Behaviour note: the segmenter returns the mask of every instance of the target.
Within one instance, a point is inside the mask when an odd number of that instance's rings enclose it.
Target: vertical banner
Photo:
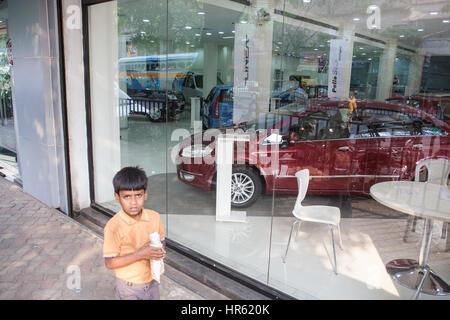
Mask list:
[[[330,43],[329,67],[328,88],[328,98],[336,98],[340,99],[347,96],[345,81],[346,81],[345,69],[346,67],[350,68],[352,66],[345,66],[346,51],[349,47],[349,41],[342,39],[333,39]]]
[[[234,62],[235,69],[234,72],[234,96],[233,119],[234,124],[255,119],[256,115],[256,102],[259,84],[257,80],[257,59],[256,36],[256,26],[252,24],[237,24],[236,27],[235,39]]]

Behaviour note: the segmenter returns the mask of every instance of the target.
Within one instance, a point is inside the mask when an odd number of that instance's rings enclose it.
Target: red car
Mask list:
[[[396,103],[405,104],[410,106],[424,111],[434,116],[450,125],[450,92],[445,94],[420,94],[412,96],[408,96],[392,97],[385,100],[389,103]]]
[[[328,101],[302,112],[285,115],[267,114],[257,122],[246,123],[240,127],[250,133],[252,128],[264,134],[239,145],[235,144],[235,160],[232,173],[232,207],[246,207],[255,202],[260,194],[297,194],[298,190],[295,175],[297,171],[306,168],[310,170],[311,179],[308,190],[308,194],[368,194],[372,185],[378,182],[393,180],[413,180],[417,163],[421,160],[431,158],[450,158],[450,127],[445,123],[420,110],[404,105],[364,101],[358,102],[358,116],[347,118],[348,103]],[[181,144],[177,159],[177,176],[183,182],[206,191],[214,190],[216,178],[216,165],[214,161],[215,151],[214,137],[203,140],[205,133],[185,139]],[[290,132],[296,132],[298,141],[287,141]],[[275,163],[266,159],[276,159]]]

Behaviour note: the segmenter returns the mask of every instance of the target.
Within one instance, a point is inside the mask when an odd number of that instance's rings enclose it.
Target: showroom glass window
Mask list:
[[[161,1],[139,0],[131,1],[119,0],[89,6],[90,83],[95,202],[115,212],[120,208],[114,201],[111,181],[115,172],[125,166],[140,165],[149,175],[149,197],[145,206],[161,213],[169,238],[258,282],[300,299],[392,299],[405,297],[385,271],[385,264],[395,256],[415,256],[420,237],[420,220],[415,231],[407,230],[408,216],[383,206],[370,197],[370,187],[379,182],[414,179],[417,163],[428,158],[449,156],[448,102],[450,63],[448,42],[450,38],[449,1],[302,1],[227,1],[175,0]],[[294,217],[292,213],[298,194],[296,172],[309,168],[310,180],[304,204],[339,207],[344,250],[337,250],[338,275],[334,274],[329,228],[305,222],[293,234],[287,259],[283,262]],[[448,273],[445,226],[441,223],[435,225],[434,261]],[[231,164],[226,161],[227,152],[233,152]],[[407,241],[402,240],[406,230],[410,234]]]
[[[17,160],[17,149],[14,124],[14,118],[13,105],[11,97],[11,74],[13,61],[12,58],[12,43],[8,36],[8,6],[7,1],[3,1],[0,5],[0,165],[7,175],[20,180],[20,175]]]

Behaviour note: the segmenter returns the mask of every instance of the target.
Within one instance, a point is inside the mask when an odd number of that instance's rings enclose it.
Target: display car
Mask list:
[[[126,114],[131,115],[145,115],[150,121],[157,122],[169,120],[170,121],[176,119],[176,114],[181,113],[184,109],[185,104],[183,96],[179,93],[162,90],[134,89],[129,89],[125,97],[123,93],[120,99],[120,107],[126,109]]]
[[[196,97],[203,97],[203,74],[196,73],[192,72],[187,72],[183,82],[181,86],[181,92],[187,104],[191,104],[191,98]],[[224,84],[222,80],[217,76],[217,84],[222,85]]]
[[[369,194],[371,185],[379,182],[394,180],[412,180],[418,162],[427,158],[450,158],[449,135],[450,127],[444,122],[418,109],[404,105],[365,101],[358,101],[358,114],[348,117],[348,102],[326,101],[300,112],[287,114],[265,113],[256,121],[241,124],[233,128],[247,133],[254,137],[248,142],[235,144],[235,154],[232,172],[232,207],[245,207],[254,203],[261,194],[297,194],[298,190],[295,173],[302,169],[309,169],[311,177],[308,193],[313,194],[329,195],[346,194]],[[182,141],[176,160],[178,177],[180,181],[206,191],[214,190],[216,181],[215,140],[218,132],[225,132],[225,129],[213,129],[190,137]]]
[[[386,100],[389,103],[396,103],[405,104],[410,106],[424,111],[434,116],[450,125],[450,93],[432,93],[428,94],[422,93],[417,95],[409,96],[405,96],[391,97]]]

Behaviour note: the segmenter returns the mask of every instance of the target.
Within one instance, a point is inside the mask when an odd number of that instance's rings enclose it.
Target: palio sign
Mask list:
[[[345,54],[348,49],[349,45],[347,40],[341,39],[334,39],[330,41],[329,69],[329,73],[328,94],[329,98],[341,98],[345,96],[344,89],[344,74],[346,66],[345,65]]]

